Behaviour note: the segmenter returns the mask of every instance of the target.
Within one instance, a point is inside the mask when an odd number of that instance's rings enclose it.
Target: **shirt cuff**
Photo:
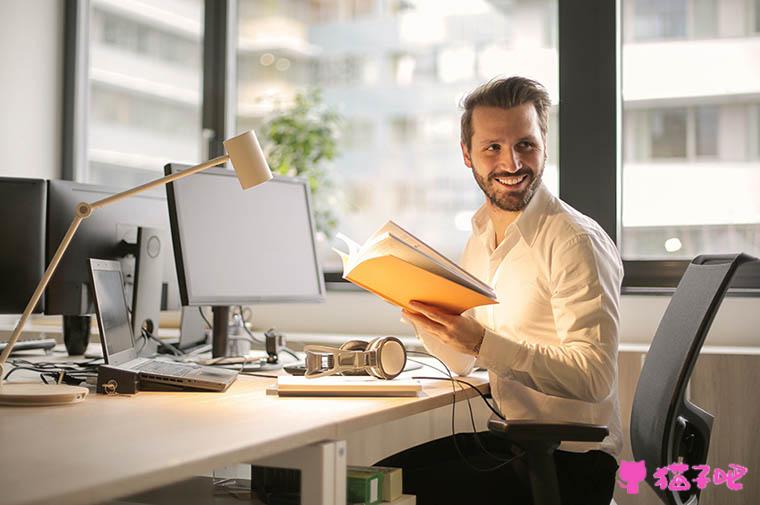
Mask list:
[[[499,375],[503,375],[515,367],[523,347],[518,343],[487,328],[476,360],[475,366],[485,368]]]

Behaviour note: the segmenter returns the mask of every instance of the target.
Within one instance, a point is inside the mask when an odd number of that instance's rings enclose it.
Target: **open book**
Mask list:
[[[362,246],[340,233],[336,236],[344,241],[349,249],[348,253],[334,249],[341,257],[343,264],[343,278],[374,293],[393,304],[412,310],[408,303],[414,300],[437,306],[451,313],[459,314],[468,309],[476,306],[497,303],[493,289],[394,223],[390,221],[377,231]]]

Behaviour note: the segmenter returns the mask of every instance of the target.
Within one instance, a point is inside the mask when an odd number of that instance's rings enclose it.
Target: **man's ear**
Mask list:
[[[463,157],[464,162],[467,167],[472,169],[472,163],[469,152],[466,145],[462,142],[460,142],[460,146],[462,151]]]

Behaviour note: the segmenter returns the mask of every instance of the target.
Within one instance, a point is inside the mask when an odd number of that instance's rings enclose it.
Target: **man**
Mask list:
[[[476,366],[487,368],[493,399],[505,418],[607,424],[611,433],[600,443],[564,443],[554,452],[563,504],[610,504],[622,441],[622,434],[617,393],[618,315],[622,265],[615,245],[597,223],[550,194],[541,182],[547,156],[546,149],[549,97],[542,85],[525,78],[513,77],[485,83],[465,98],[461,126],[461,145],[464,161],[487,199],[472,219],[473,231],[462,257],[462,267],[492,285],[500,303],[477,308],[462,315],[450,315],[433,306],[414,304],[415,312],[403,311],[403,317],[413,324],[424,345],[456,373],[465,376]],[[504,442],[486,432],[477,435],[464,433],[425,444],[384,460],[381,464],[403,466],[406,492],[417,494],[420,505],[454,503],[531,503],[530,490],[524,462],[518,459],[505,463],[511,455]]]

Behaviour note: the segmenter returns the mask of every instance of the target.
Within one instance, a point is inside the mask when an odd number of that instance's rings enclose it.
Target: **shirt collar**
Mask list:
[[[531,200],[525,208],[520,214],[514,223],[522,237],[529,246],[532,246],[539,229],[545,218],[545,210],[552,196],[541,181]],[[488,215],[487,206],[487,201],[479,208],[473,216],[471,221],[473,230],[476,235],[481,236],[488,232],[493,233],[493,227]]]
[[[552,196],[543,183],[541,182],[529,203],[515,222],[523,238],[528,245],[532,246],[538,232],[546,217],[546,209]]]

